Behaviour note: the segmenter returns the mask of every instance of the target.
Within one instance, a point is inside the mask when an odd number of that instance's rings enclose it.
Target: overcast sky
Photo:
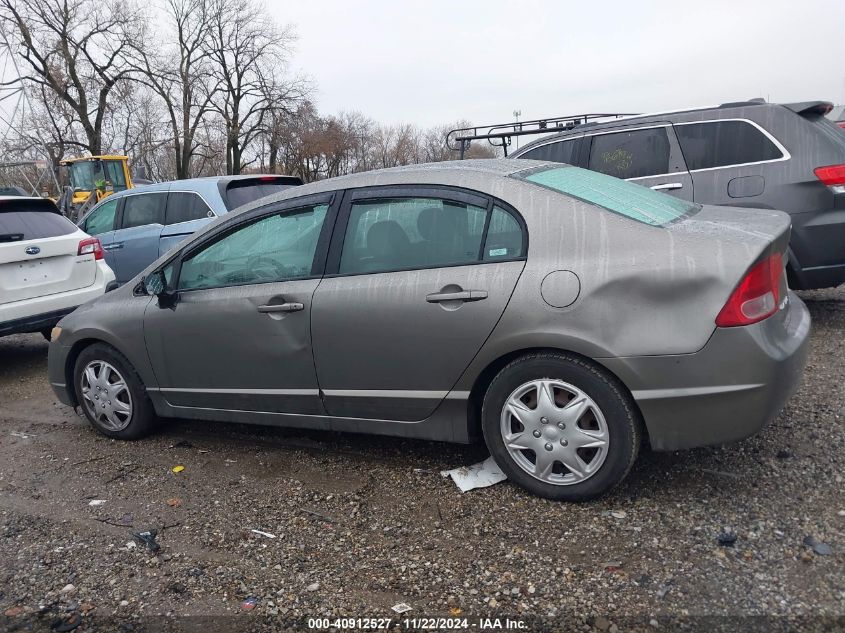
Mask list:
[[[828,100],[845,103],[845,11],[841,0],[802,0],[663,2],[605,0],[601,1],[403,0],[266,0],[279,22],[293,24],[299,37],[292,65],[312,78],[317,87],[316,100],[323,114],[356,109],[384,123],[411,122],[423,127],[467,118],[475,123],[511,121],[514,109],[522,110],[522,119],[587,112],[641,112],[719,103],[761,96],[773,101]]]

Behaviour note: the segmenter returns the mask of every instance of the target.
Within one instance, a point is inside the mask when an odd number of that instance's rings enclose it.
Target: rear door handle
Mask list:
[[[109,251],[113,250],[122,249],[123,247],[123,243],[114,243],[103,246],[103,250]]]
[[[300,311],[304,309],[304,303],[291,302],[289,303],[260,305],[257,309],[261,313],[286,313]]]
[[[675,182],[671,183],[667,183],[655,185],[650,187],[651,189],[656,191],[669,190],[674,190],[683,188],[683,183]]]
[[[437,303],[451,301],[459,301],[468,302],[484,300],[488,297],[487,291],[479,290],[463,290],[465,291],[431,293],[426,296],[426,301],[430,303]]]

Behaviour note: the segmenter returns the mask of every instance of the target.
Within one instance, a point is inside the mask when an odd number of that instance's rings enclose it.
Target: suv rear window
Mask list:
[[[517,156],[522,159],[530,159],[564,163],[576,166],[585,166],[586,160],[586,153],[589,149],[589,138],[585,137],[563,140],[542,145],[529,150]]]
[[[64,217],[56,213],[41,211],[10,211],[4,212],[0,209],[0,243],[12,242],[55,237],[71,234],[76,231],[77,227]]]
[[[236,180],[226,184],[224,199],[227,209],[231,210],[264,197],[278,193],[302,183],[299,179],[287,177],[281,178],[263,177],[264,178]]]
[[[667,174],[669,170],[670,145],[665,127],[650,128],[600,134],[593,136],[588,166],[591,170],[624,179],[637,178]]]
[[[784,156],[780,149],[757,127],[746,121],[727,120],[708,122],[675,124],[675,129],[687,166],[689,170],[705,169],[780,159]]]
[[[520,172],[512,176],[553,190],[597,206],[612,212],[643,223],[655,226],[665,225],[696,212],[700,209],[700,205],[664,194],[639,185],[596,172],[576,167],[560,167],[544,166],[539,168]]]

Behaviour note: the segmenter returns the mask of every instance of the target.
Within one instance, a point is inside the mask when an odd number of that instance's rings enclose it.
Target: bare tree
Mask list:
[[[26,79],[50,91],[70,108],[84,135],[87,150],[93,154],[103,153],[103,125],[109,114],[110,100],[117,85],[129,78],[131,70],[125,55],[137,37],[141,26],[140,16],[130,3],[114,0],[0,0],[0,18],[6,22],[17,44],[27,72]]]
[[[198,151],[197,131],[210,112],[212,100],[216,94],[219,79],[214,79],[211,69],[212,0],[166,0],[165,7],[170,27],[162,33],[157,32],[134,48],[134,64],[138,71],[137,80],[150,88],[162,101],[171,137],[175,177],[179,179],[192,177],[192,159]]]
[[[292,104],[303,97],[309,87],[300,80],[286,77],[288,57],[295,37],[290,27],[280,28],[255,0],[210,0],[213,4],[211,37],[208,50],[213,62],[213,71],[219,84],[212,101],[213,107],[222,119],[226,130],[226,173],[238,174],[256,159],[245,154],[251,144],[266,131],[268,112],[282,108],[286,104]]]

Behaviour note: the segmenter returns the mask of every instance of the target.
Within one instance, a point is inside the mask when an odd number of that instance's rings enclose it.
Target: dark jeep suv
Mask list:
[[[778,209],[790,213],[793,225],[787,268],[790,285],[797,289],[829,287],[845,282],[845,134],[824,116],[833,106],[826,102],[775,104],[757,100],[672,112],[633,116],[567,126],[565,131],[536,140],[513,153],[512,157],[563,162],[636,182],[671,195],[700,203]]]

